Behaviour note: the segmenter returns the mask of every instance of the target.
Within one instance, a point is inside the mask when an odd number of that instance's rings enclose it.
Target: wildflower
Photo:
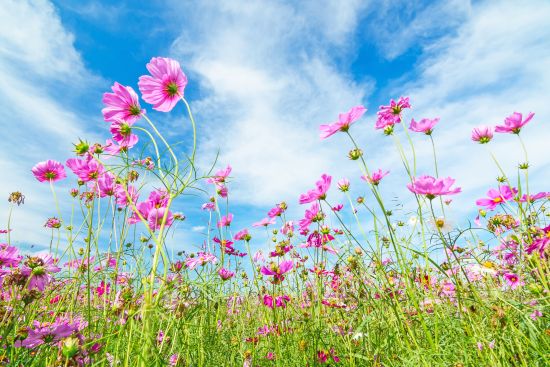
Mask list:
[[[225,227],[229,227],[233,219],[233,214],[229,213],[227,216],[223,216],[221,219],[217,224],[218,228]]]
[[[524,285],[524,282],[520,280],[519,276],[517,274],[511,273],[504,273],[503,276],[507,284],[512,290],[515,289],[520,286]]]
[[[334,205],[331,209],[335,212],[338,212],[342,210],[344,206],[344,205],[340,203],[335,206]]]
[[[225,281],[233,277],[234,275],[234,273],[229,270],[225,269],[226,268],[221,268],[218,272],[219,275],[222,280]]]
[[[232,170],[232,168],[229,164],[225,169],[220,170],[213,176],[207,179],[207,183],[212,183],[218,185],[224,184],[229,176]]]
[[[472,131],[471,139],[482,144],[485,144],[492,140],[494,131],[494,128],[489,126],[484,125],[474,128]]]
[[[253,259],[254,263],[263,262],[265,261],[265,258],[263,252],[260,250],[259,250],[254,254]]]
[[[383,173],[381,169],[378,169],[378,171],[373,172],[372,175],[364,175],[360,178],[374,185],[378,185],[382,178],[389,174],[389,171],[384,172]]]
[[[137,203],[139,196],[137,189],[133,186],[129,186],[126,188],[121,184],[116,184],[114,188],[114,195],[116,199],[116,203],[121,206],[125,207]]]
[[[133,148],[138,141],[138,137],[132,133],[129,139],[117,142],[107,138],[106,143],[103,149],[106,154],[105,159],[108,159],[121,153],[122,152],[126,152],[130,149]]]
[[[8,198],[8,202],[16,204],[19,206],[19,205],[24,204],[25,196],[21,193],[22,192],[16,191],[10,194]]]
[[[53,218],[49,218],[44,225],[44,227],[50,228],[53,229],[57,229],[61,227],[61,220],[55,217],[51,217]]]
[[[112,135],[114,141],[122,145],[126,146],[130,148],[134,146],[139,140],[138,136],[132,133],[132,128],[133,122],[126,121],[122,120],[117,120],[112,123],[110,127],[110,131]]]
[[[529,113],[527,117],[523,120],[522,113],[515,112],[504,120],[504,125],[496,126],[495,128],[495,132],[506,133],[510,133],[519,134],[522,127],[526,125],[533,117],[535,113]]]
[[[67,177],[66,176],[64,166],[60,163],[56,161],[52,160],[42,161],[38,163],[32,168],[32,172],[37,180],[41,182],[49,181],[50,182],[55,182]]]
[[[73,172],[83,182],[87,182],[98,179],[105,171],[103,166],[96,160],[91,157],[86,158],[88,159],[82,160],[84,159],[72,158],[67,160],[66,164]]]
[[[304,218],[299,221],[299,225],[301,230],[308,228],[311,223],[314,222],[321,220],[323,218],[323,214],[319,211],[320,209],[319,205],[318,203],[314,203],[310,208],[305,211],[305,213]]]
[[[179,356],[178,354],[174,354],[170,356],[169,361],[169,365],[170,367],[174,367],[177,366],[179,360]]]
[[[144,114],[145,110],[141,109],[136,92],[129,86],[123,86],[116,81],[111,88],[114,93],[104,93],[102,101],[106,106],[102,111],[105,121],[114,122],[112,121],[123,120],[132,123],[139,119],[140,115]]]
[[[513,199],[517,193],[517,189],[511,187],[507,185],[500,185],[498,190],[494,189],[490,189],[487,193],[488,198],[484,198],[476,200],[476,205],[486,207],[490,210],[495,210],[496,206]]]
[[[550,192],[540,192],[538,193],[533,195],[529,195],[525,194],[519,199],[519,202],[524,202],[531,203],[537,200],[539,200],[545,198],[550,198]]]
[[[163,112],[168,112],[172,110],[180,98],[182,98],[187,84],[187,78],[181,69],[180,64],[175,60],[168,58],[158,57],[154,57],[146,66],[152,76],[146,75],[140,77],[138,84],[139,89],[145,102],[152,104],[154,109]]]
[[[413,178],[413,182],[407,185],[407,187],[410,191],[419,195],[424,195],[431,200],[437,196],[448,195],[456,194],[461,192],[461,188],[451,188],[455,181],[455,180],[449,177],[445,178],[436,178],[429,176],[425,175],[418,178]]]
[[[272,224],[275,224],[275,219],[273,218],[263,218],[261,221],[253,223],[252,226],[255,227],[259,227],[263,226],[266,227]]]
[[[34,257],[28,257],[21,269],[21,273],[25,276],[29,277],[28,288],[31,290],[35,288],[42,292],[48,284],[53,280],[51,273],[58,273],[61,269],[55,265],[57,260],[48,254],[40,254]]]
[[[278,204],[268,212],[268,216],[271,218],[278,217],[276,216],[281,216],[285,211],[287,208],[287,206],[285,202],[280,202],[282,203]]]
[[[215,203],[213,202],[206,202],[208,203],[204,203],[201,207],[202,210],[206,210],[211,211],[215,210]]]
[[[103,281],[101,281],[100,285],[96,288],[95,293],[96,291],[97,296],[101,297],[105,294],[106,295],[110,294],[110,283],[106,283]]]
[[[10,246],[4,243],[0,243],[0,267],[17,267],[21,259],[21,256],[19,256],[19,250],[15,247]]]
[[[105,172],[97,179],[97,186],[94,185],[93,189],[97,189],[100,197],[114,196],[115,192],[115,186],[116,180],[114,174],[110,172]]]
[[[337,184],[338,188],[341,192],[346,192],[349,190],[350,184],[349,180],[346,178],[342,178],[344,179],[339,180]]]
[[[326,197],[326,193],[330,186],[332,177],[326,174],[323,174],[320,180],[316,182],[316,188],[309,191],[305,194],[300,195],[299,202],[301,204],[310,203],[317,200],[324,200]]]
[[[198,251],[197,256],[189,257],[185,260],[185,265],[191,270],[195,269],[198,265],[203,266],[209,263],[215,264],[218,260],[217,259],[213,254],[204,252],[199,252]]]
[[[275,359],[275,355],[274,353],[270,351],[270,352],[267,353],[266,358],[266,359],[270,360],[274,360]]]
[[[407,108],[411,107],[409,103],[409,97],[400,97],[397,103],[392,99],[389,106],[385,106],[383,105],[379,107],[379,111],[377,113],[378,117],[375,126],[376,129],[384,129],[393,127],[394,124],[401,122],[402,116],[402,111]]]
[[[340,114],[339,115],[338,121],[330,124],[325,124],[320,126],[320,132],[321,130],[320,138],[325,139],[340,131],[344,132],[348,131],[350,126],[362,116],[367,110],[364,106],[360,105],[352,108],[349,112]]]
[[[283,281],[285,277],[284,274],[290,271],[293,267],[293,262],[290,260],[286,260],[277,265],[277,264],[272,262],[269,267],[263,266],[261,269],[261,273],[265,275],[272,276],[274,277],[272,281],[273,284],[277,284]]]
[[[417,122],[413,118],[411,121],[409,128],[411,131],[418,132],[422,132],[426,134],[427,135],[431,135],[432,132],[435,125],[439,122],[440,118],[429,119],[425,118]]]
[[[246,241],[250,241],[251,237],[247,229],[243,229],[235,234],[234,236],[234,240],[239,241],[243,240]]]
[[[33,322],[33,327],[28,330],[27,336],[23,341],[16,342],[16,346],[21,347],[25,347],[31,349],[43,344],[56,343],[78,331],[83,328],[85,323],[70,323],[65,320],[59,319],[52,323],[45,322],[41,324],[38,320]]]
[[[533,239],[533,242],[526,249],[527,254],[531,254],[535,251],[539,251],[540,258],[543,258],[548,245],[550,245],[550,225],[539,230],[539,236]]]
[[[541,311],[539,310],[535,310],[528,316],[534,321],[535,321],[543,315]]]
[[[152,231],[155,231],[161,228],[163,223],[165,227],[171,226],[173,222],[174,218],[172,212],[163,207],[158,208],[154,207],[149,210],[147,215],[147,219],[149,226]]]

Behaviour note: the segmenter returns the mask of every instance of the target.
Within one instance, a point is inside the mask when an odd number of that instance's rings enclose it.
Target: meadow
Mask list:
[[[234,228],[230,204],[232,179],[230,162],[214,162],[207,172],[196,165],[197,136],[202,132],[183,93],[188,81],[177,60],[155,56],[137,83],[140,95],[131,87],[115,83],[103,98],[105,127],[113,136],[103,144],[79,140],[67,162],[45,160],[28,169],[40,185],[51,186],[51,203],[55,216],[44,220],[52,235],[48,253],[28,253],[15,244],[18,235],[10,218],[26,200],[23,192],[8,193],[10,220],[0,228],[0,365],[11,366],[413,366],[550,366],[549,280],[550,230],[548,205],[550,193],[529,186],[528,142],[522,141],[522,129],[545,129],[536,123],[535,113],[513,112],[496,126],[480,126],[471,131],[471,143],[488,145],[503,134],[514,134],[524,154],[518,157],[516,172],[502,171],[498,156],[491,156],[501,173],[471,206],[476,218],[453,226],[445,214],[461,191],[460,182],[440,175],[433,133],[439,128],[439,119],[416,116],[409,122],[403,117],[414,102],[403,96],[378,109],[375,117],[364,117],[367,109],[359,104],[340,114],[333,123],[319,125],[320,145],[336,134],[347,135],[349,142],[337,159],[357,162],[357,179],[333,178],[327,171],[304,193],[296,193],[296,201],[285,203],[273,198],[274,205],[252,227],[265,228],[265,236],[252,236],[251,228]],[[210,214],[202,247],[173,253],[169,248],[173,233],[187,217],[173,209],[174,203],[185,202],[191,193],[205,198],[201,209]],[[369,160],[369,149],[353,136],[353,124],[374,124],[375,133],[392,140],[403,165],[392,173]],[[193,132],[192,143],[184,148],[168,139],[163,126],[154,122],[155,114],[168,113],[176,108],[184,109]],[[415,201],[414,215],[403,219],[393,214],[383,194],[384,186],[395,175],[406,175],[408,182],[401,194]],[[412,134],[422,134],[433,147],[432,172],[418,172]],[[62,180],[71,180],[74,188],[64,193],[55,186]],[[364,196],[351,197],[349,186],[364,186]],[[289,217],[288,207],[301,207],[302,217]],[[341,203],[332,199],[338,190],[348,199]],[[70,217],[61,208],[71,207]]]

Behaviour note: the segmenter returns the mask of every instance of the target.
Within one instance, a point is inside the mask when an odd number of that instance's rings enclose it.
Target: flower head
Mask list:
[[[364,106],[360,105],[352,108],[346,113],[339,114],[339,120],[333,123],[321,125],[320,128],[321,133],[320,135],[321,139],[325,139],[340,131],[344,132],[348,131],[349,127],[363,115],[367,110]]]
[[[365,175],[361,176],[362,179],[374,185],[378,185],[382,178],[389,174],[389,171],[384,172],[380,169],[378,169],[378,171],[373,172],[370,176]]]
[[[400,97],[396,103],[393,99],[390,101],[390,105],[386,106],[383,105],[379,107],[379,111],[377,113],[378,117],[375,126],[376,129],[384,129],[392,126],[397,123],[400,123],[402,118],[402,111],[407,108],[410,108],[409,97]]]
[[[148,103],[152,104],[154,109],[159,111],[166,112],[171,111],[181,97],[183,97],[185,87],[187,84],[187,78],[181,69],[180,64],[175,60],[169,58],[155,57],[146,66],[152,76],[146,75],[140,77],[138,83],[139,89],[142,94],[142,98]]]
[[[455,180],[449,177],[445,178],[436,178],[429,176],[425,175],[417,178],[414,178],[412,183],[407,184],[407,188],[412,192],[417,194],[426,196],[430,200],[438,196],[449,195],[456,194],[461,192],[461,188],[451,188],[455,181]]]
[[[234,276],[234,272],[224,268],[221,268],[218,272],[219,275],[222,280],[225,281],[233,277]]]
[[[494,128],[490,126],[483,125],[477,127],[472,130],[472,137],[471,135],[472,140],[480,143],[481,144],[485,144],[492,140],[494,131]]]
[[[323,174],[320,180],[316,182],[316,188],[308,191],[307,193],[300,195],[299,202],[301,204],[310,203],[317,200],[322,200],[326,198],[326,193],[330,187],[332,177],[326,174]]]
[[[107,106],[102,111],[105,121],[109,121],[113,122],[119,120],[124,120],[133,123],[145,112],[140,106],[137,94],[131,87],[122,85],[116,82],[111,88],[114,93],[104,93],[102,102]]]
[[[518,192],[517,189],[511,187],[507,185],[503,185],[496,189],[490,189],[487,193],[488,198],[477,199],[476,204],[479,206],[483,206],[490,210],[495,210],[496,206],[505,202],[512,200]]]
[[[60,163],[51,159],[46,161],[40,162],[32,168],[32,172],[37,180],[41,182],[47,181],[52,182],[58,181],[66,177],[64,166]]]
[[[515,112],[504,120],[504,125],[496,126],[495,128],[495,132],[506,133],[510,133],[519,134],[521,128],[527,124],[533,117],[535,113],[529,113],[527,117],[523,120],[522,113]]]
[[[277,264],[273,262],[268,266],[263,266],[261,269],[261,273],[265,275],[272,276],[274,277],[271,283],[277,284],[281,282],[285,278],[284,274],[288,272],[293,268],[293,264],[292,260],[286,260],[277,265]]]
[[[424,133],[427,135],[431,135],[432,132],[435,125],[439,122],[440,118],[429,119],[425,118],[417,122],[413,118],[411,121],[409,128],[411,131]]]

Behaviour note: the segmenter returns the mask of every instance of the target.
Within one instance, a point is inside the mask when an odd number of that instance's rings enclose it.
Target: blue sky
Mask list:
[[[363,192],[357,166],[345,158],[350,146],[342,136],[320,142],[317,125],[335,120],[338,113],[362,103],[370,110],[352,130],[365,150],[371,167],[391,170],[383,193],[390,199],[397,196],[407,206],[411,198],[404,190],[405,182],[394,144],[373,128],[377,106],[402,95],[410,95],[413,108],[405,118],[442,117],[434,136],[438,148],[441,174],[456,177],[464,192],[456,198],[451,213],[461,220],[475,212],[474,200],[495,185],[494,177],[498,174],[485,149],[470,142],[470,130],[480,124],[497,124],[514,111],[536,113],[534,121],[525,129],[524,138],[528,141],[534,191],[548,190],[550,159],[547,150],[550,89],[549,3],[545,1],[437,1],[433,2],[329,0],[310,2],[272,1],[166,1],[8,0],[0,11],[0,100],[3,140],[0,149],[0,195],[7,197],[11,191],[22,190],[28,202],[16,211],[14,237],[22,243],[45,244],[47,235],[42,226],[46,218],[53,215],[49,188],[34,181],[29,171],[36,162],[50,158],[65,162],[77,137],[100,142],[110,137],[101,115],[101,96],[115,81],[137,88],[137,77],[146,73],[145,64],[154,56],[176,57],[190,80],[186,92],[199,124],[199,163],[205,169],[220,149],[219,167],[232,164],[234,176],[231,188],[232,212],[236,214],[235,231],[262,218],[273,204],[286,199],[296,220],[304,210],[297,205],[297,196],[311,186],[323,172],[351,179],[356,194]],[[205,217],[199,213],[199,199],[177,204],[189,218],[179,229],[182,243],[198,243]],[[189,127],[180,105],[170,116],[156,114],[142,102],[167,133],[169,140],[189,142]],[[514,136],[498,136],[490,147],[511,175],[522,153]],[[423,136],[414,136],[419,162],[419,173],[433,174],[429,141]],[[2,202],[0,219],[7,220],[7,202]],[[343,200],[334,190],[333,202]],[[59,190],[68,189],[71,183],[65,182]]]

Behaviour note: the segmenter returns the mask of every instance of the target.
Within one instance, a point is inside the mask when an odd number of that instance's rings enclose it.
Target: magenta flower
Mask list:
[[[234,272],[231,272],[231,271],[224,268],[221,268],[218,272],[218,274],[223,281],[225,281],[233,277],[234,276]]]
[[[322,219],[323,217],[321,212],[320,214],[320,208],[318,203],[314,203],[310,208],[305,211],[305,213],[304,218],[299,221],[299,226],[301,230],[304,230],[308,228],[311,223],[316,222]]]
[[[472,137],[471,135],[472,140],[481,143],[481,144],[485,144],[492,140],[494,131],[494,128],[490,126],[483,125],[477,127],[472,130]]]
[[[0,267],[17,267],[22,257],[19,256],[19,252],[16,247],[8,246],[8,244],[0,243]]]
[[[58,181],[66,177],[64,166],[60,163],[56,161],[52,160],[46,160],[48,161],[39,162],[32,168],[32,172],[37,180],[41,182],[47,181],[52,182]]]
[[[67,160],[66,164],[81,181],[86,182],[90,181],[95,180],[101,176],[105,171],[103,166],[97,161],[90,156],[85,160],[76,158],[72,158]]]
[[[217,225],[219,228],[224,227],[229,227],[233,219],[233,214],[229,213],[227,216],[223,216],[220,221],[218,221]]]
[[[340,131],[344,132],[348,131],[349,127],[363,115],[367,110],[364,106],[360,105],[352,108],[346,113],[339,114],[339,118],[337,122],[329,124],[320,125],[320,132],[321,130],[320,138],[325,139]]]
[[[284,274],[288,272],[293,268],[293,264],[292,260],[286,260],[277,265],[277,264],[272,262],[269,267],[263,266],[261,269],[261,273],[265,275],[272,276],[274,277],[272,281],[273,284],[277,284],[283,281],[285,277]]]
[[[242,240],[246,241],[250,241],[251,237],[247,229],[243,229],[235,234],[234,236],[234,240],[238,241],[242,241]]]
[[[427,135],[431,135],[432,132],[435,125],[439,122],[440,118],[429,119],[425,118],[417,122],[413,118],[411,121],[409,128],[411,131],[424,133]]]
[[[513,273],[504,273],[503,276],[507,284],[512,290],[515,289],[520,286],[524,285],[524,282],[520,279],[518,275]]]
[[[168,210],[167,215],[166,213],[167,209],[163,207],[158,208],[154,207],[148,211],[147,215],[147,219],[149,227],[153,232],[161,228],[163,221],[165,227],[171,226],[174,220],[174,217],[171,211]],[[166,215],[166,219],[164,218]]]
[[[510,133],[519,134],[521,128],[529,122],[533,117],[535,113],[529,113],[525,120],[522,119],[522,113],[515,112],[504,120],[504,125],[496,126],[495,128],[495,132],[506,133]]]
[[[389,171],[384,172],[383,173],[381,169],[378,169],[378,171],[373,172],[372,175],[368,176],[365,175],[361,176],[362,179],[374,185],[378,185],[382,178],[389,174]]]
[[[308,191],[307,193],[300,195],[299,203],[302,204],[310,203],[317,200],[322,200],[326,198],[326,193],[330,187],[332,177],[326,174],[323,174],[320,180],[316,182],[316,188]]]
[[[209,178],[207,180],[208,183],[212,183],[217,185],[221,185],[225,183],[227,178],[228,178],[232,170],[232,168],[229,164],[225,169],[219,170],[216,174]]]
[[[25,260],[24,264],[21,268],[21,273],[25,276],[29,277],[28,286],[29,290],[36,289],[43,291],[48,284],[53,280],[51,273],[58,273],[61,269],[56,265],[57,261],[50,255],[40,254],[34,257],[30,257]]]
[[[114,93],[104,93],[102,101],[107,107],[103,108],[102,111],[105,121],[111,121],[124,120],[132,123],[139,119],[141,114],[145,113],[145,110],[141,109],[137,95],[131,87],[127,86],[126,87],[116,82],[111,88]]]
[[[407,184],[407,188],[412,192],[417,194],[426,196],[427,198],[431,200],[437,196],[449,195],[456,194],[461,192],[461,188],[451,188],[455,181],[455,180],[449,177],[445,178],[436,178],[429,176],[425,175],[417,178],[414,178],[412,183]]]
[[[142,97],[147,103],[152,104],[154,109],[163,112],[168,112],[172,110],[180,98],[183,97],[185,87],[187,84],[187,78],[181,69],[179,62],[170,58],[154,57],[146,67],[152,76],[146,75],[140,77],[138,84]]]
[[[117,120],[112,123],[110,127],[110,131],[113,137],[113,140],[121,145],[124,145],[133,147],[138,141],[138,137],[134,134],[132,134],[132,128],[133,122],[122,120]]]
[[[266,227],[270,225],[275,224],[275,219],[273,218],[265,217],[267,218],[263,218],[261,221],[253,223],[252,226],[255,227],[259,227],[263,226]]]
[[[539,193],[532,195],[523,194],[521,198],[520,197],[519,202],[526,202],[531,203],[537,200],[545,198],[550,198],[550,192],[539,192]]]
[[[511,187],[507,185],[503,185],[496,189],[490,189],[487,193],[488,198],[484,198],[476,200],[476,204],[479,206],[483,206],[490,210],[495,210],[496,206],[505,202],[512,200],[518,192],[517,189]]]
[[[115,184],[114,194],[116,199],[117,204],[124,207],[137,203],[139,196],[137,189],[133,186],[128,186],[125,191],[125,187],[121,184]]]
[[[195,269],[198,265],[203,266],[208,263],[212,263],[213,264],[217,263],[217,259],[213,254],[204,252],[198,252],[196,257],[188,257],[185,261],[185,265],[191,270]]]
[[[385,106],[383,105],[379,107],[379,111],[377,113],[377,120],[375,126],[376,129],[384,129],[393,125],[401,122],[402,116],[402,111],[407,108],[410,108],[409,97],[400,97],[397,103],[392,99],[389,106]]]
[[[114,174],[110,172],[105,172],[97,179],[97,187],[94,186],[93,188],[98,190],[100,197],[113,196],[115,193],[115,188],[116,180]]]
[[[544,258],[547,248],[550,244],[550,225],[540,230],[541,236],[533,239],[533,242],[526,249],[527,254],[531,254],[535,251],[539,252],[540,258]],[[1,257],[0,259],[0,265],[1,263]]]
[[[29,329],[26,339],[16,342],[15,346],[18,347],[34,348],[43,344],[56,343],[72,335],[72,334],[81,330],[87,326],[87,322],[81,321],[69,322],[68,320],[58,319],[55,322],[51,323],[46,322],[41,324],[39,321],[33,321],[33,327]]]

